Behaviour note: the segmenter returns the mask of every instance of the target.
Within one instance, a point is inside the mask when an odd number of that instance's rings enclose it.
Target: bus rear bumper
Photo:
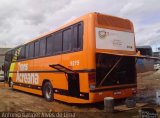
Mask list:
[[[130,88],[119,89],[113,90],[101,91],[101,89],[99,89],[95,91],[91,91],[89,95],[90,101],[92,103],[99,102],[103,101],[105,97],[113,97],[115,99],[121,99],[135,96],[135,95],[137,91],[136,87],[132,87]]]

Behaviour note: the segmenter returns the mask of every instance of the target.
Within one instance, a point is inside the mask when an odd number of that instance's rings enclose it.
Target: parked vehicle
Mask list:
[[[113,16],[97,13],[90,13],[74,20],[53,31],[34,39],[29,42],[12,49],[5,54],[4,71],[4,76],[10,87],[20,90],[44,96],[49,102],[55,99],[63,101],[70,103],[93,103],[103,101],[106,96],[114,97],[112,98],[117,99],[130,97],[135,95],[137,85],[136,78],[135,57],[132,56],[136,54],[135,43],[135,39],[134,30],[132,22],[127,19],[120,18]]]

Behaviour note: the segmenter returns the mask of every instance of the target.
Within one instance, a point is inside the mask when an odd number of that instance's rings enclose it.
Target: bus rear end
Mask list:
[[[134,55],[136,54],[135,45],[135,41],[133,27],[132,23],[128,20],[106,15],[101,14],[97,14],[97,18],[95,22],[95,41],[96,49],[95,53],[96,63],[96,72],[94,73],[89,73],[89,80],[90,94],[90,98],[92,102],[97,102],[101,101],[106,97],[113,97],[114,99],[118,99],[130,97],[135,95],[136,91],[137,84],[136,83],[136,76],[135,59]]]

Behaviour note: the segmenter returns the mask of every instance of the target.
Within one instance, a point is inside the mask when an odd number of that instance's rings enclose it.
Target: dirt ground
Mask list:
[[[112,118],[121,117],[135,117],[133,118],[139,117],[138,115],[138,111],[141,107],[137,107],[131,110],[120,111],[116,111],[112,114],[108,114],[104,113],[103,108],[103,103],[89,104],[85,105],[69,104],[62,102],[59,101],[47,102],[43,97],[23,92],[15,90],[13,90],[10,88],[6,86],[1,81],[0,86],[0,112],[72,112],[76,113],[77,117],[82,117],[84,116],[89,118],[106,117]],[[147,101],[144,102],[148,102],[150,106],[154,107],[157,111],[158,112],[160,112],[160,107],[157,105],[155,105],[155,94],[156,90],[160,90],[160,71],[156,71],[158,72],[153,72],[141,73],[137,75],[138,77],[138,89],[137,100],[141,102],[149,98],[150,100],[152,97],[152,104]]]

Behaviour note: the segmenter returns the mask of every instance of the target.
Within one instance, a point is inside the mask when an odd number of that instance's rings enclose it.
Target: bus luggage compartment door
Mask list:
[[[97,53],[96,56],[96,85],[99,86],[110,86],[121,85],[132,84],[136,84],[136,78],[135,57],[126,56],[122,56],[107,54]]]
[[[68,74],[68,87],[69,95],[77,97],[80,95],[80,91],[79,80],[79,74]]]

